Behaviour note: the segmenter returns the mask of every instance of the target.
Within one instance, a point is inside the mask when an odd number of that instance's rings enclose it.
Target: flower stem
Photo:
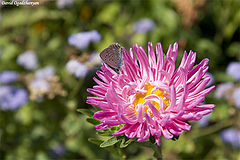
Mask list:
[[[153,137],[150,137],[150,141],[146,142],[142,142],[145,147],[151,148],[154,152],[154,157],[158,160],[163,160],[162,152],[161,148],[161,144],[160,146],[156,145],[155,141]]]

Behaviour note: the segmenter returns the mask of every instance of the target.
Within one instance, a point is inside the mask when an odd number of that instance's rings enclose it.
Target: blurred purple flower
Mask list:
[[[4,84],[14,82],[18,79],[18,75],[19,76],[17,72],[13,71],[9,71],[8,70],[4,71],[0,73],[0,83]]]
[[[3,110],[15,110],[24,105],[28,100],[28,94],[26,90],[21,88],[19,88],[8,86],[0,86],[0,108]]]
[[[134,27],[134,31],[140,33],[145,33],[150,31],[154,29],[156,25],[155,24],[153,20],[149,18],[144,18],[140,20],[136,22],[135,21]]]
[[[226,70],[227,74],[228,74],[234,78],[235,80],[239,81],[240,79],[240,62],[231,62],[228,66]]]
[[[101,40],[101,36],[96,30],[92,30],[92,31],[76,33],[77,34],[73,34],[68,38],[68,42],[71,46],[72,45],[79,49],[84,49],[88,47],[91,41],[92,42],[99,42]]]
[[[51,77],[55,74],[55,68],[54,68],[51,66],[47,66],[45,67],[40,69],[35,72],[35,77],[38,79],[43,79]]]
[[[59,145],[57,146],[52,149],[51,148],[51,153],[53,157],[59,157],[65,154],[66,150],[66,147],[62,145]]]
[[[229,143],[235,148],[240,148],[240,131],[233,128],[229,128],[227,129],[226,129],[220,133],[220,135],[222,139],[225,143]]]
[[[17,62],[21,67],[22,65],[25,69],[29,70],[32,70],[36,68],[38,64],[38,61],[36,55],[34,51],[27,51],[21,54],[17,57]]]
[[[216,98],[221,99],[219,98],[223,98],[227,91],[228,91],[234,88],[234,84],[230,82],[225,82],[227,83],[222,83],[218,85],[217,86],[215,93]]]
[[[208,126],[211,115],[212,114],[210,114],[203,116],[198,122],[197,120],[197,124],[202,128],[207,127]]]
[[[211,73],[208,72],[207,71],[203,77],[204,78],[208,76],[209,78],[210,76],[210,80],[206,86],[207,87],[211,86],[214,82],[214,80],[215,82],[214,77]]]
[[[236,107],[240,109],[240,88],[239,88],[235,89],[235,90],[233,94],[234,104],[235,102]]]
[[[68,6],[72,6],[74,4],[74,0],[57,0],[57,7],[60,9],[62,9]]]
[[[88,70],[87,66],[86,66],[78,61],[76,60],[71,60],[66,64],[66,68],[68,72],[73,74],[77,77],[79,78],[82,77],[86,76],[86,75],[88,71]]]

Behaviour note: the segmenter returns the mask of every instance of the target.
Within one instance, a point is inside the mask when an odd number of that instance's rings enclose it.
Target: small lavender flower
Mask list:
[[[13,71],[9,71],[7,70],[0,73],[0,83],[5,84],[9,83],[14,82],[18,79],[18,75],[19,76],[17,72]]]
[[[90,57],[88,61],[90,63],[94,65],[98,65],[101,64],[102,61],[98,53],[97,52],[93,52]]]
[[[51,77],[54,75],[55,75],[55,68],[54,68],[51,66],[47,66],[43,68],[36,71],[35,73],[35,77],[38,79],[43,79]]]
[[[71,46],[72,45],[79,49],[84,49],[88,47],[91,41],[92,42],[99,42],[101,40],[101,36],[96,30],[92,30],[92,31],[76,33],[77,34],[73,34],[68,38],[68,42]]]
[[[226,129],[220,133],[220,135],[222,139],[225,143],[229,143],[230,144],[235,148],[240,148],[240,131],[233,128],[230,128]]]
[[[32,70],[36,68],[38,64],[37,58],[35,52],[33,51],[27,51],[23,53],[17,57],[17,62],[21,67],[22,65],[25,69],[29,70]]]
[[[134,27],[134,31],[140,33],[145,33],[150,31],[154,29],[155,28],[155,24],[153,20],[149,18],[144,18],[140,20],[136,22],[135,21]]]
[[[202,128],[207,127],[208,126],[211,115],[212,114],[210,114],[203,116],[198,122],[197,120],[197,124]]]
[[[235,89],[235,90],[233,94],[234,104],[235,102],[236,108],[237,106],[240,110],[240,88],[239,88]]]
[[[215,93],[216,98],[221,99],[219,98],[223,98],[226,93],[227,92],[232,89],[234,88],[234,84],[230,82],[225,82],[227,83],[222,83],[217,86]]]
[[[72,6],[74,4],[74,0],[57,0],[57,7],[60,9],[62,9],[68,6]]]
[[[214,82],[214,80],[215,82],[214,77],[211,73],[207,72],[206,73],[203,77],[204,78],[208,76],[209,78],[210,76],[210,80],[206,86],[207,87],[211,86]]]
[[[21,88],[19,88],[8,86],[0,86],[0,108],[3,110],[15,110],[24,105],[28,100],[28,94],[26,90]]]
[[[68,72],[73,74],[77,77],[79,77],[77,78],[83,77],[87,74],[88,70],[88,68],[83,64],[76,60],[71,60],[66,64],[66,68]]]
[[[240,79],[240,62],[231,62],[228,66],[226,70],[227,74],[228,74],[234,78],[235,80],[239,81]]]
[[[30,88],[33,90],[38,90],[44,92],[50,91],[49,90],[50,87],[49,84],[46,80],[42,79],[36,79],[32,80],[30,84]]]
[[[52,149],[51,150],[51,154],[55,157],[59,157],[65,154],[66,150],[66,147],[62,145],[59,145],[57,146]]]

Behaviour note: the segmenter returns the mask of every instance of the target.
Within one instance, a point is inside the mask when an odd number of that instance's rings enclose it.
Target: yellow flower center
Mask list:
[[[136,106],[141,103],[143,104],[145,102],[144,98],[149,95],[151,95],[152,88],[153,90],[154,86],[152,86],[148,83],[145,84],[145,90],[148,92],[144,93],[136,93],[136,97],[133,103],[134,104],[134,108],[136,111]],[[166,94],[167,92],[163,90],[163,91],[158,89],[152,93],[153,94],[154,94],[162,98],[164,104],[163,108],[164,110],[169,106],[170,102],[170,101],[166,96]],[[158,103],[154,101],[150,102],[155,106],[156,110],[157,108],[159,112],[160,111],[160,107],[159,103]],[[143,111],[143,113],[147,111],[149,107],[150,106],[146,106]]]

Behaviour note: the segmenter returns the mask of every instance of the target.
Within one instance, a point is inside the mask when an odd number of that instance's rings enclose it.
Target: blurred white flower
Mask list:
[[[79,77],[77,78],[83,77],[87,74],[88,70],[87,66],[86,66],[78,61],[76,60],[71,60],[66,64],[66,68],[68,72],[73,74],[77,77]]]
[[[218,98],[219,99],[224,97],[225,95],[227,99],[231,97],[229,97],[230,95],[225,94],[234,88],[234,84],[230,82],[225,82],[227,83],[222,83],[218,85],[217,86],[215,93],[216,98]]]
[[[144,18],[134,23],[134,31],[140,33],[145,33],[150,31],[154,29],[156,25],[155,24],[153,20],[149,18]]]
[[[32,70],[36,68],[38,64],[38,61],[36,55],[34,51],[27,51],[21,54],[17,57],[17,62],[21,67],[22,65],[25,69],[29,70]]]
[[[38,79],[43,79],[51,77],[54,75],[55,75],[55,68],[54,68],[51,66],[47,66],[43,68],[36,71],[35,73],[35,77]]]
[[[231,62],[228,66],[226,70],[227,74],[228,74],[234,78],[235,80],[239,81],[240,79],[240,62]]]
[[[31,81],[30,86],[31,89],[36,91],[47,92],[49,91],[49,84],[46,80],[42,79],[35,79]]]
[[[74,4],[74,0],[57,0],[56,3],[57,3],[57,7],[60,9],[62,9],[68,6],[72,6]]]
[[[79,49],[84,49],[88,47],[91,42],[99,42],[101,40],[101,36],[96,30],[92,30],[92,31],[76,33],[77,34],[73,34],[68,38],[68,42],[69,44],[74,46]]]
[[[89,63],[94,64],[92,65],[97,65],[101,64],[102,61],[99,55],[99,53],[95,52],[93,52],[90,57],[89,59]]]
[[[235,102],[236,108],[237,106],[240,110],[240,88],[239,88],[235,89],[235,90],[233,94],[234,104]]]

